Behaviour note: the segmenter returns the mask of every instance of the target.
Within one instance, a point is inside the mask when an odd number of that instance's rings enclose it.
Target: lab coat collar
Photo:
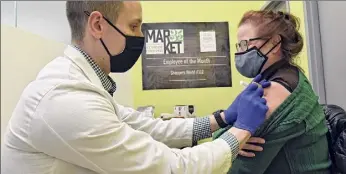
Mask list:
[[[83,71],[86,76],[93,84],[103,88],[101,81],[94,70],[86,59],[77,49],[70,45],[68,45],[64,52],[65,56],[70,59]]]

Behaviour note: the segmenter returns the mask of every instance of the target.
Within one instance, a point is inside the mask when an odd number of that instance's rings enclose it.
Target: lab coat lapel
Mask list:
[[[69,45],[68,46],[64,52],[65,56],[73,61],[84,73],[89,80],[94,84],[102,88],[103,88],[102,84],[99,78],[94,70],[84,56],[77,50],[73,47]]]

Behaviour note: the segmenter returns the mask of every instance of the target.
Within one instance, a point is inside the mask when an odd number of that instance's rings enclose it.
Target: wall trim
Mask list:
[[[17,6],[17,1],[14,1],[14,26],[17,27],[17,22],[18,14],[17,11],[18,13]]]
[[[281,6],[285,6],[287,13],[288,11],[289,13],[290,9],[289,1],[266,1],[264,5],[262,6],[261,10],[274,10],[274,11],[278,10],[277,8]]]
[[[307,48],[308,59],[310,80],[312,83],[313,88],[319,97],[319,102],[322,104],[326,104],[326,98],[325,81],[324,76],[323,59],[322,48],[320,28],[319,16],[318,5],[318,1],[304,1],[304,10],[306,39],[305,43]]]

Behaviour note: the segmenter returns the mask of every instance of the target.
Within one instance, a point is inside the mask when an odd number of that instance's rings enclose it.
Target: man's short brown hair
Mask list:
[[[67,1],[66,4],[66,13],[69,24],[70,25],[71,33],[72,40],[75,41],[79,42],[83,40],[86,25],[88,17],[85,13],[85,11],[91,12],[95,11],[99,11],[101,13],[111,21],[115,22],[117,18],[123,2],[121,1]]]

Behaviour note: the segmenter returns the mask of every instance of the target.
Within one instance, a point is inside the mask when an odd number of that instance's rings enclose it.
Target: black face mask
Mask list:
[[[116,73],[122,73],[127,71],[131,69],[137,61],[139,58],[142,52],[142,50],[144,46],[145,39],[144,37],[130,36],[126,35],[121,31],[107,19],[108,18],[103,17],[109,24],[110,25],[122,35],[124,36],[126,40],[125,43],[125,47],[123,51],[119,54],[117,55],[111,55],[111,54],[102,39],[100,39],[101,42],[103,46],[110,58],[110,71]],[[88,16],[91,15],[89,14],[91,13],[85,12]]]

